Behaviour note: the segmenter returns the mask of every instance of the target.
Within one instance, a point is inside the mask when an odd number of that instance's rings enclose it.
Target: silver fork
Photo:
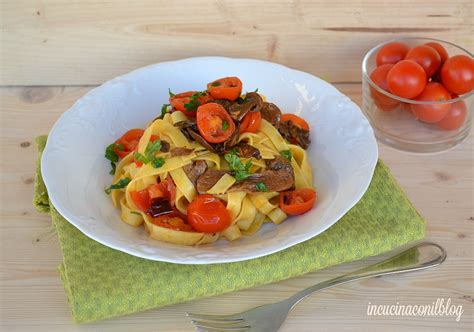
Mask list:
[[[320,283],[307,288],[280,302],[263,305],[244,312],[231,315],[211,315],[187,313],[195,327],[200,330],[213,332],[220,331],[231,331],[264,332],[277,331],[285,320],[290,310],[298,304],[301,300],[314,293],[328,288],[358,280],[385,275],[416,271],[434,267],[440,265],[446,258],[446,251],[440,246],[434,243],[428,242],[423,242],[383,260],[364,268],[355,271]]]

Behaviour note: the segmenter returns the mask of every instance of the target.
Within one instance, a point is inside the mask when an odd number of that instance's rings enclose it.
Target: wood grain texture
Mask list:
[[[395,2],[386,0],[363,0],[354,2],[327,0],[322,1],[246,0],[193,0],[177,1],[155,0],[136,1],[120,0],[114,1],[92,0],[0,0],[0,33],[1,37],[0,70],[0,85],[79,85],[98,84],[134,69],[157,62],[195,56],[215,55],[264,59],[283,64],[312,73],[333,82],[360,82],[360,63],[365,53],[378,43],[399,36],[417,36],[434,37],[454,42],[472,51],[474,47],[473,0],[415,0]]]
[[[91,87],[58,87],[36,88],[0,88],[1,133],[0,138],[1,158],[0,199],[0,331],[193,331],[185,312],[234,313],[259,305],[284,299],[298,290],[361,266],[357,262],[327,269],[278,283],[210,298],[81,326],[73,325],[57,268],[61,260],[59,245],[47,215],[37,213],[31,205],[35,159],[36,155],[33,139],[38,135],[47,133],[58,117]],[[448,259],[441,267],[432,270],[411,274],[365,280],[322,292],[307,299],[290,314],[281,331],[341,331],[362,330],[413,331],[417,330],[436,331],[472,330],[474,319],[474,273],[473,248],[474,230],[473,191],[474,185],[473,134],[466,141],[454,149],[443,154],[428,156],[405,154],[380,145],[380,156],[389,166],[417,209],[427,219],[428,239],[442,244],[448,250]],[[438,298],[450,298],[455,305],[463,305],[464,312],[459,323],[452,317],[368,317],[366,313],[369,300],[373,304],[430,304]],[[336,86],[360,104],[361,87],[357,84],[345,84]]]

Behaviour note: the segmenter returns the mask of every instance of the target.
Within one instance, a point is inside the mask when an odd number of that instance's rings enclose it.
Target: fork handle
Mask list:
[[[446,259],[447,253],[442,247],[434,243],[428,242],[423,242],[414,246],[391,257],[371,265],[347,274],[325,281],[307,288],[295,294],[286,300],[292,308],[303,299],[311,294],[334,286],[372,277],[422,270],[440,265]]]

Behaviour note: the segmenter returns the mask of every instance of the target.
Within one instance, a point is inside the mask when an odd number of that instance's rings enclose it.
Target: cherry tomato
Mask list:
[[[124,135],[115,142],[114,151],[120,158],[122,158],[129,154],[129,153],[133,151],[138,144],[140,139],[144,132],[144,130],[142,129],[132,129],[127,131]],[[119,149],[116,144],[120,144],[123,148],[123,150]]]
[[[280,194],[280,207],[286,214],[291,215],[299,215],[311,210],[314,205],[316,201],[316,193],[313,189],[307,188],[298,189],[298,190],[282,192]]]
[[[172,178],[168,175],[165,180],[160,182],[159,184],[164,195],[170,202],[171,206],[174,206],[176,197],[176,186]]]
[[[394,65],[387,74],[387,81],[390,92],[398,96],[410,99],[415,97],[423,91],[427,81],[424,69],[417,63],[411,60],[402,60]]]
[[[241,94],[242,90],[242,84],[241,80],[237,77],[225,77],[212,82],[207,84],[207,88],[211,96],[216,99],[226,99],[231,101],[235,101]]]
[[[447,103],[448,104],[425,105],[411,104],[411,108],[414,115],[422,121],[429,123],[434,123],[439,121],[444,118],[451,108],[451,104]],[[446,101],[451,99],[449,91],[444,88],[442,84],[434,82],[428,83],[423,91],[415,100],[420,101]]]
[[[163,227],[179,231],[190,232],[195,232],[191,225],[188,224],[181,218],[172,214],[171,215],[167,215],[156,217],[157,218],[152,218],[152,223],[157,226]]]
[[[385,95],[384,95],[372,87],[370,87],[370,91],[375,103],[378,107],[380,109],[384,111],[390,111],[394,109],[398,106],[399,102],[396,100]],[[388,71],[395,65],[392,64],[384,64],[374,69],[374,70],[370,76],[371,79],[377,86],[386,91],[389,91],[387,81],[386,79]]]
[[[216,103],[209,103],[199,107],[196,116],[198,129],[202,137],[207,141],[211,143],[218,143],[226,141],[231,136],[235,130],[235,125],[232,119],[223,106]]]
[[[466,119],[467,109],[465,102],[461,100],[452,104],[450,109],[446,116],[440,121],[437,124],[438,127],[444,130],[453,130],[457,129],[463,125]]]
[[[302,118],[294,114],[288,113],[281,115],[280,123],[281,122],[285,122],[290,121],[295,125],[307,131],[310,131],[308,123]]]
[[[162,186],[159,184],[155,184],[151,185],[147,188],[150,200],[154,198],[165,197],[165,194],[163,193]]]
[[[197,196],[189,205],[187,211],[188,221],[195,230],[206,233],[213,233],[222,231],[231,225],[231,218],[229,213],[223,203],[217,198],[208,194],[207,194]]]
[[[248,112],[244,117],[240,125],[240,134],[247,132],[254,133],[258,131],[261,125],[261,123],[262,117],[260,112]]]
[[[448,90],[456,94],[461,95],[470,92],[474,87],[474,60],[466,55],[456,55],[446,60],[442,67],[441,72],[441,78],[444,85]]]
[[[182,112],[189,117],[196,117],[196,110],[198,106],[205,104],[213,100],[207,93],[203,95],[199,92],[195,91],[187,91],[189,92],[180,93],[173,96],[168,100],[173,108]],[[193,105],[189,105],[192,96],[199,93],[201,94],[196,100]],[[188,105],[188,108],[185,106]]]
[[[409,48],[407,45],[400,42],[393,42],[385,45],[379,50],[376,56],[376,63],[378,67],[384,64],[394,64],[404,59],[409,50]]]
[[[443,63],[448,59],[448,53],[444,47],[440,44],[436,42],[429,42],[424,45],[427,45],[431,47],[437,51],[440,56],[442,64]]]
[[[427,77],[431,77],[436,73],[439,68],[441,64],[441,58],[437,51],[433,48],[429,46],[425,45],[420,45],[411,49],[407,54],[405,60],[412,60],[416,62],[424,68]]]
[[[150,206],[150,198],[148,189],[142,189],[144,190],[135,191],[131,191],[130,194],[134,203],[139,210],[146,213],[149,210]]]

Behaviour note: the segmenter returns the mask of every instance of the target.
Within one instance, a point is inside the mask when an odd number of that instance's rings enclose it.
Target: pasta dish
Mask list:
[[[316,193],[312,183],[312,172],[306,151],[310,143],[310,128],[306,121],[299,116],[289,113],[283,114],[278,107],[256,91],[242,94],[242,81],[236,77],[226,77],[209,83],[205,91],[192,91],[176,94],[170,91],[169,103],[162,106],[160,115],[144,129],[131,129],[105,149],[105,157],[111,162],[113,178],[111,186],[106,189],[114,205],[120,209],[121,219],[127,224],[137,227],[143,224],[153,239],[184,245],[195,245],[211,243],[221,238],[231,241],[257,232],[265,222],[282,223],[288,216],[302,214],[312,209],[316,201]]]

